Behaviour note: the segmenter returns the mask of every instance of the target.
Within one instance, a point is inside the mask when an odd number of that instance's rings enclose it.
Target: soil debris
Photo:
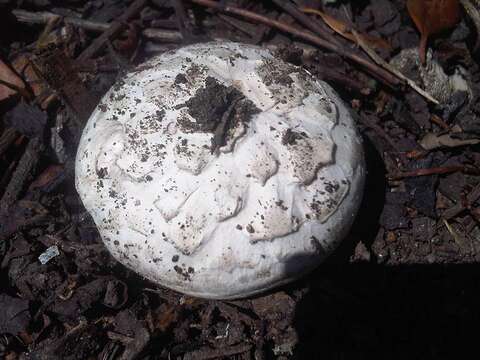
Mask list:
[[[98,1],[0,0],[1,46],[0,79],[18,88],[0,83],[0,257],[0,358],[11,359],[264,359],[374,358],[405,359],[415,354],[423,359],[467,358],[478,351],[475,329],[479,319],[480,205],[479,147],[480,125],[480,69],[477,50],[478,32],[470,17],[460,17],[454,28],[429,39],[425,68],[417,60],[420,37],[404,1],[391,0],[341,1],[295,1],[211,0]],[[275,291],[249,299],[224,302],[195,299],[153,285],[117,263],[107,251],[90,216],[86,212],[74,188],[74,161],[83,123],[106,90],[129,69],[155,54],[204,39],[222,38],[267,47],[290,63],[283,72],[272,75],[266,65],[264,75],[274,88],[277,82],[292,84],[291,70],[299,66],[329,83],[352,108],[364,139],[368,172],[365,196],[352,231],[326,263],[307,277]],[[193,121],[181,123],[188,131],[208,133],[212,138],[211,151],[216,152],[229,141],[232,131],[241,123],[247,127],[258,109],[235,89],[209,78],[185,106]],[[392,47],[375,50],[388,63],[397,54],[406,54],[402,73],[428,89],[430,71],[441,86],[430,89],[443,101],[437,106],[404,86],[404,82],[369,59],[365,53],[334,32],[320,19],[299,11],[302,6],[321,10],[330,17],[370,38],[384,38]],[[205,76],[202,67],[191,65],[175,79],[175,87],[183,88],[190,77]],[[201,270],[183,267],[181,255],[170,258],[172,269],[187,277]],[[304,136],[294,130],[283,134],[282,142],[291,147]],[[292,273],[303,259],[300,255],[278,262]],[[42,265],[38,257],[57,246],[58,254]],[[11,10],[21,10],[30,17],[29,23],[13,15]],[[322,254],[322,245],[312,237],[312,245]],[[58,156],[57,143],[62,144],[62,156]],[[247,232],[259,231],[248,224]],[[158,122],[165,116],[159,109]]]
[[[260,111],[251,100],[247,99],[241,92],[232,86],[227,87],[219,83],[214,77],[207,77],[205,81],[205,87],[198,90],[194,96],[185,103],[188,109],[188,113],[195,119],[195,122],[185,121],[181,124],[184,130],[188,132],[210,132],[214,134],[212,140],[211,151],[214,152],[219,148],[226,145],[231,131],[240,123],[247,125],[253,115]]]

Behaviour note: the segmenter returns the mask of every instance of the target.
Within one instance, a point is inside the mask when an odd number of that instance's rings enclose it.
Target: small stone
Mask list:
[[[57,245],[53,245],[46,249],[38,258],[41,264],[43,265],[47,264],[50,260],[60,255],[59,249]]]

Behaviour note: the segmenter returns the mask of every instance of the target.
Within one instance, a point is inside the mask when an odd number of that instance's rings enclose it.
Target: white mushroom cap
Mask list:
[[[268,51],[254,46],[225,42],[216,42],[189,46],[154,58],[127,76],[107,93],[84,129],[76,160],[76,187],[86,208],[92,216],[108,249],[121,262],[143,276],[159,284],[193,296],[224,299],[249,296],[293,280],[314,268],[332,251],[349,230],[362,197],[364,170],[362,144],[349,111],[331,88],[304,70],[277,59]]]

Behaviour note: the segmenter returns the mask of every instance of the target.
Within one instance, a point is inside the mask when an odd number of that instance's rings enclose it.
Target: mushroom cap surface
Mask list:
[[[256,46],[227,42],[211,42],[184,47],[153,58],[129,74],[109,90],[91,116],[83,132],[76,159],[76,189],[97,226],[105,245],[117,260],[151,281],[189,295],[207,298],[228,299],[246,297],[291,281],[314,269],[337,245],[348,232],[361,201],[365,174],[362,145],[350,112],[331,88],[303,69],[277,59],[269,51]]]

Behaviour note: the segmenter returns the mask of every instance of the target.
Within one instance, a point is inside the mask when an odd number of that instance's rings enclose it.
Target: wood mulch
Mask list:
[[[394,359],[417,358],[421,359],[462,358],[476,350],[478,324],[480,319],[480,144],[480,79],[477,19],[465,12],[457,26],[429,39],[430,52],[446,78],[455,74],[465,77],[469,90],[454,88],[443,91],[427,84],[416,61],[419,34],[402,0],[329,1],[322,11],[347,25],[349,39],[336,33],[320,17],[300,11],[301,7],[322,8],[321,0],[221,0],[91,0],[0,0],[0,269],[0,358],[10,359],[356,359],[371,358]],[[88,213],[84,209],[74,187],[74,159],[82,128],[101,97],[118,78],[149,57],[187,44],[221,38],[268,47],[286,61],[304,67],[333,86],[354,111],[365,144],[368,172],[366,191],[360,213],[350,235],[328,261],[304,279],[254,299],[223,302],[190,298],[149,283],[117,263],[107,252]],[[418,89],[385,65],[407,50],[401,74],[419,85]],[[379,59],[372,60],[368,53],[373,51]]]

